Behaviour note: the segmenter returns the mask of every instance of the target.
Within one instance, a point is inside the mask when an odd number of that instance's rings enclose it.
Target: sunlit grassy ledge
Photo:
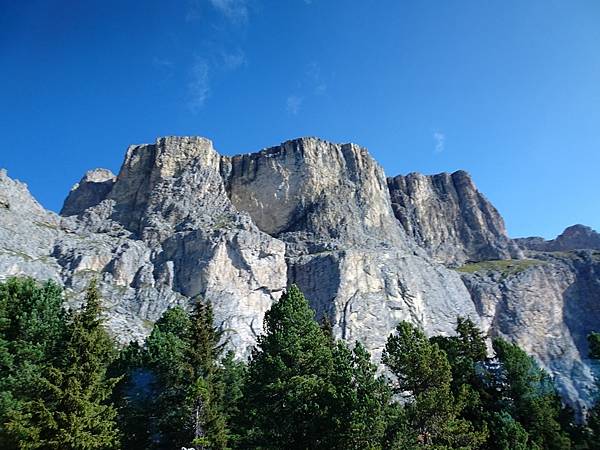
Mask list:
[[[466,264],[456,269],[461,272],[467,273],[488,272],[498,272],[505,276],[517,274],[533,266],[547,264],[545,261],[533,259],[525,259],[521,260],[492,260]]]

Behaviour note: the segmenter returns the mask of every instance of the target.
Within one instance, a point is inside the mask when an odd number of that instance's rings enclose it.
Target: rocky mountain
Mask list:
[[[469,175],[463,171],[458,171],[451,174],[445,173],[429,176],[416,173],[389,178],[388,182],[394,213],[406,232],[411,237],[435,260],[451,266],[458,266],[468,261],[475,261],[514,258],[522,258],[522,252],[514,242],[508,238],[502,218],[494,206],[478,191]]]
[[[216,321],[227,331],[230,344],[241,356],[247,354],[261,332],[264,313],[290,283],[299,284],[319,316],[329,315],[337,337],[364,342],[377,358],[391,329],[402,319],[421,325],[429,333],[451,333],[457,316],[470,316],[490,334],[515,339],[558,376],[559,386],[575,404],[585,404],[590,378],[585,335],[600,323],[596,253],[585,252],[572,255],[529,254],[529,260],[506,234],[500,213],[479,193],[466,172],[428,176],[413,174],[387,179],[382,169],[365,149],[353,144],[336,144],[313,138],[296,139],[255,153],[230,157],[217,154],[210,140],[194,137],[166,137],[151,144],[130,146],[118,176],[100,168],[87,173],[68,195],[60,216],[43,209],[30,195],[25,185],[0,172],[0,277],[24,274],[43,280],[53,279],[65,285],[69,303],[77,304],[88,281],[95,276],[100,282],[110,329],[123,341],[142,338],[165,309],[175,304],[187,304],[198,295],[213,302]]]
[[[565,229],[564,232],[552,240],[546,240],[541,237],[531,237],[514,239],[515,243],[525,250],[529,250],[546,252],[565,251],[584,249],[593,249],[600,250],[600,234],[589,227],[580,224],[576,224]]]

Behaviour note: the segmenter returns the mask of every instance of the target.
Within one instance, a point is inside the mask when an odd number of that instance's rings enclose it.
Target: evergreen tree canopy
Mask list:
[[[292,449],[327,448],[324,442],[328,432],[332,428],[330,407],[333,401],[333,392],[329,381],[333,368],[333,354],[327,338],[314,319],[314,314],[299,289],[294,284],[265,315],[264,324],[265,334],[258,338],[258,346],[253,352],[248,369],[247,381],[244,390],[244,404],[247,427],[246,446],[254,448],[274,449],[283,448]]]
[[[549,375],[538,366],[534,359],[517,346],[500,339],[495,339],[493,345],[496,355],[501,367],[500,397],[499,401],[503,408],[522,425],[529,435],[530,442],[541,449],[569,450],[570,446],[570,440],[558,420],[561,410],[561,403]]]
[[[144,346],[131,345],[122,353],[120,365],[126,376],[119,388],[120,409],[125,437],[125,444],[133,448],[145,448],[168,449],[184,447],[202,449],[225,449],[227,442],[227,436],[223,403],[223,377],[218,361],[222,349],[220,331],[214,327],[212,309],[209,303],[197,301],[192,312],[188,313],[181,306],[168,309],[156,323]],[[144,427],[140,427],[140,419],[145,419]]]
[[[62,317],[64,327],[63,332],[57,324],[41,327],[47,330],[52,329],[50,338],[55,340],[42,345],[47,348],[62,348],[60,353],[45,358],[43,369],[35,377],[36,394],[24,401],[21,409],[12,415],[6,426],[9,431],[18,437],[18,448],[41,449],[85,450],[118,448],[118,431],[115,420],[117,410],[107,401],[117,380],[106,378],[107,368],[116,354],[114,343],[102,326],[100,297],[93,280],[87,290],[83,309],[69,316],[65,323],[63,313],[51,313],[50,318]],[[60,311],[60,307],[56,303],[56,295],[52,295],[51,310]],[[59,344],[57,333],[61,333],[64,343]],[[29,300],[37,298],[34,294]],[[27,289],[31,292],[31,285]]]
[[[382,359],[394,377],[396,391],[403,395],[410,394],[410,398],[406,406],[406,418],[410,435],[397,436],[394,448],[449,448],[472,449],[478,448],[487,438],[487,430],[476,431],[470,422],[459,417],[462,408],[451,392],[452,373],[451,368],[445,353],[436,343],[430,341],[422,331],[408,322],[401,322],[396,328],[395,333],[388,338]]]

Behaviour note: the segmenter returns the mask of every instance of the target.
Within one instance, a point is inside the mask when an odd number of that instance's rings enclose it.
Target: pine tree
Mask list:
[[[0,284],[0,448],[6,449],[25,448],[34,445],[38,437],[39,430],[28,411],[40,397],[39,387],[47,371],[60,363],[67,334],[67,326],[66,313],[62,307],[62,289],[52,281],[41,285],[30,278],[12,278]]]
[[[229,444],[234,448],[241,442],[241,430],[243,421],[242,416],[242,404],[244,384],[247,370],[247,366],[243,361],[236,359],[235,354],[231,349],[226,354],[221,363],[222,365],[221,376],[224,389],[223,402],[223,411],[225,416],[225,420],[228,428]]]
[[[99,449],[118,448],[118,433],[115,408],[107,402],[117,381],[106,377],[107,369],[116,356],[116,345],[104,328],[101,316],[101,299],[94,280],[89,285],[82,310],[74,314],[70,326],[70,337],[66,349],[64,369],[52,371],[45,385],[50,394],[50,400],[39,404],[42,413],[40,415],[44,422],[39,445],[59,449]]]
[[[191,319],[190,341],[188,347],[188,357],[193,383],[188,392],[187,400],[192,406],[192,415],[193,443],[200,449],[209,449],[214,450],[225,449],[227,442],[227,437],[223,402],[224,388],[218,363],[223,347],[220,343],[222,334],[213,324],[214,317],[210,303],[205,303],[198,301],[195,306]]]
[[[20,448],[31,448],[73,450],[109,449],[118,447],[118,433],[115,408],[107,401],[117,380],[106,377],[107,368],[115,355],[115,344],[102,326],[100,296],[93,281],[88,288],[83,309],[73,314],[68,327],[68,337],[60,366],[48,366],[37,387],[40,396],[27,404],[21,419],[26,418],[26,421],[15,421],[10,424],[13,430],[29,436],[30,442],[21,441]]]
[[[221,333],[213,324],[212,307],[208,304],[198,300],[191,314],[179,307],[168,309],[157,322],[143,347],[131,346],[121,355],[122,370],[127,374],[118,389],[122,398],[119,409],[124,423],[124,443],[133,448],[143,448],[170,449],[183,447],[201,449],[225,449],[227,441],[223,403],[223,377],[218,362],[222,347],[220,343]],[[144,427],[140,427],[138,418],[145,418]]]
[[[333,369],[332,350],[327,338],[314,319],[314,313],[298,288],[293,285],[265,315],[264,326],[265,334],[258,338],[258,347],[253,351],[248,370],[247,382],[244,387],[244,401],[245,431],[243,448],[279,449],[316,449],[327,448],[327,433],[332,429],[330,406],[333,402],[331,387],[329,380]]]
[[[399,436],[398,440],[402,442],[402,446],[397,441],[395,448],[407,446],[417,448],[452,448],[471,449],[478,448],[486,440],[486,431],[475,431],[471,423],[459,417],[461,406],[452,395],[451,388],[452,377],[451,368],[446,355],[437,344],[429,341],[423,332],[408,322],[401,322],[397,327],[395,333],[388,338],[383,355],[382,360],[393,375],[396,393],[407,397],[406,416],[411,436]]]
[[[586,440],[589,442],[588,446],[590,450],[600,450],[600,333],[591,333],[588,337],[590,358],[595,359],[596,381],[595,403],[590,410],[587,416],[588,439]]]
[[[334,396],[331,412],[335,428],[329,430],[328,435],[331,441],[326,445],[332,449],[348,450],[381,449],[387,424],[387,410],[390,400],[390,391],[384,379],[377,376],[377,368],[371,361],[370,355],[360,343],[356,343],[352,351],[344,341],[337,341],[334,348],[333,357],[334,368],[331,380]]]
[[[568,450],[571,446],[570,439],[558,420],[561,412],[561,406],[560,399],[548,374],[539,367],[533,358],[528,355],[516,345],[507,342],[501,339],[495,339],[493,343],[494,350],[500,364],[500,397],[499,401],[504,410],[522,425],[529,435],[530,445],[546,450]]]

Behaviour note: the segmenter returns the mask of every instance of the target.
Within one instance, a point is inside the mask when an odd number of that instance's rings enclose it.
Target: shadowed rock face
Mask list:
[[[437,261],[452,266],[460,265],[467,261],[475,261],[516,258],[522,257],[522,252],[507,236],[503,219],[495,208],[477,189],[468,174],[462,170],[451,174],[445,173],[429,176],[416,173],[387,179],[395,215],[407,233]]]
[[[522,249],[527,250],[551,252],[556,251],[566,251],[582,249],[593,249],[600,250],[600,234],[591,228],[583,225],[578,224],[566,228],[563,233],[552,240],[546,240],[541,237],[516,238],[515,241]]]
[[[600,252],[587,250],[568,253],[532,253],[538,262],[521,271],[508,274],[497,271],[484,270],[462,275],[475,303],[484,328],[493,335],[516,341],[528,353],[536,357],[543,367],[556,376],[558,388],[565,397],[571,399],[577,408],[584,406],[592,399],[590,389],[593,385],[593,376],[588,355],[587,334],[599,329],[600,319]]]
[[[313,138],[296,139],[252,154],[229,157],[218,155],[209,139],[194,137],[165,137],[152,144],[130,146],[117,177],[102,169],[89,172],[71,191],[60,216],[43,209],[29,194],[26,187],[0,171],[0,277],[24,274],[43,280],[51,278],[65,285],[68,301],[77,305],[90,278],[98,278],[105,299],[109,328],[123,341],[142,338],[165,309],[200,296],[213,302],[216,323],[228,331],[229,344],[241,355],[247,355],[262,330],[263,315],[290,283],[298,283],[319,316],[329,315],[338,338],[363,341],[377,359],[391,330],[402,319],[421,325],[429,334],[451,333],[457,316],[470,316],[486,330],[518,341],[559,377],[561,387],[575,403],[585,398],[584,382],[569,382],[571,373],[589,375],[582,339],[591,324],[577,318],[598,305],[595,260],[582,258],[577,264],[548,256],[545,267],[535,265],[514,279],[497,272],[461,274],[438,263],[455,266],[465,261],[518,257],[522,254],[506,236],[502,219],[464,172],[426,176],[415,174],[386,180],[383,171],[365,149],[353,144],[336,144]],[[536,310],[546,314],[536,326]],[[551,340],[547,337],[552,330],[562,330]]]
[[[74,185],[65,201],[60,214],[65,216],[76,215],[88,208],[97,204],[105,198],[111,190],[115,181],[115,176],[110,170],[104,169],[95,169],[87,172],[80,182]]]

